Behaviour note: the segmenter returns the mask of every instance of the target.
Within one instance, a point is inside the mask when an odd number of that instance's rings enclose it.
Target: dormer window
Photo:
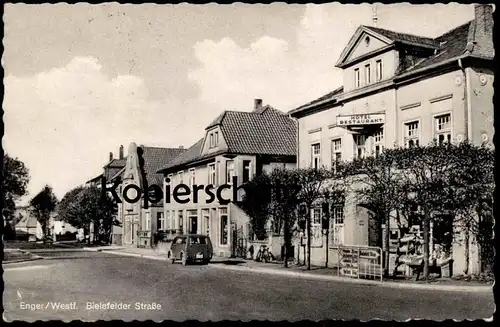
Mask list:
[[[216,131],[212,133],[211,132],[209,136],[210,140],[210,148],[212,148],[218,146],[219,140],[219,133],[220,132]]]
[[[377,82],[382,80],[382,62],[381,60],[377,60],[376,63],[376,78]]]
[[[366,85],[370,84],[371,82],[371,69],[370,64],[366,64],[368,65],[365,65],[365,81]]]
[[[359,68],[355,68],[357,69],[354,69],[354,76],[355,88],[359,88],[360,86],[360,73]]]

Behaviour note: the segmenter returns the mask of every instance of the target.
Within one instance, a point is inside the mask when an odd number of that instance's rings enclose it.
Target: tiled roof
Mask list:
[[[16,227],[27,228],[33,228],[37,227],[37,224],[38,222],[36,218],[30,214],[31,215],[24,216],[16,225]]]
[[[162,171],[215,156],[223,153],[244,154],[255,154],[283,156],[296,155],[296,127],[295,122],[284,113],[270,106],[265,106],[257,109],[252,112],[230,111],[226,111],[215,120],[221,127],[221,131],[228,148],[224,150],[201,155],[204,142],[204,137],[198,141],[185,152],[159,170]]]
[[[441,45],[439,50],[432,56],[421,60],[414,65],[398,71],[397,74],[401,75],[408,72],[442,62],[463,55],[467,45],[467,36],[471,27],[471,22],[468,22],[442,35],[436,39]]]
[[[296,126],[294,121],[284,114],[278,114],[271,108],[260,113],[252,112],[243,112],[227,111],[222,124],[221,128],[223,135],[228,147],[228,151],[232,153],[249,154],[284,155],[296,155]]]
[[[181,165],[201,159],[201,153],[203,145],[204,138],[202,138],[184,152],[171,161],[171,162],[164,165],[158,170],[160,171],[172,167],[180,166]]]
[[[434,39],[426,37],[418,36],[405,33],[401,33],[384,29],[363,25],[363,27],[368,29],[385,37],[397,42],[428,46],[431,47],[438,47],[439,43]]]
[[[186,151],[185,149],[177,148],[170,148],[148,147],[143,146],[142,149],[143,149],[144,167],[148,184],[149,185],[157,184],[158,185],[163,185],[163,175],[156,172],[161,168],[161,167],[170,162],[182,153]]]
[[[386,37],[392,40],[406,43],[421,44],[436,47],[435,53],[432,56],[418,60],[413,65],[406,67],[400,66],[396,72],[396,77],[411,73],[417,70],[424,70],[431,66],[446,62],[465,55],[489,59],[493,59],[495,54],[492,35],[493,21],[491,13],[491,7],[483,7],[476,11],[476,18],[449,31],[440,36],[433,39],[381,29],[369,26],[363,26],[363,28],[369,29]],[[288,114],[294,114],[316,106],[318,104],[334,98],[344,91],[339,88],[307,104],[301,106],[288,112]]]

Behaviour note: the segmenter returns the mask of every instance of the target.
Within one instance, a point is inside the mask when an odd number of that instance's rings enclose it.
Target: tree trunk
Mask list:
[[[326,230],[326,234],[325,232],[326,238],[325,245],[326,245],[325,262],[325,268],[328,268],[329,252],[329,225],[327,229]]]
[[[306,218],[306,222],[307,238],[307,270],[310,270],[311,268],[311,218],[309,213]]]
[[[384,269],[384,277],[389,277],[390,254],[390,215],[388,214],[384,214],[385,216],[386,229],[385,238],[385,244],[386,244],[384,256],[385,256]]]
[[[284,267],[287,268],[288,268],[288,258],[289,234],[287,221],[289,220],[286,217],[285,220],[283,223],[284,231],[283,229],[284,243]]]
[[[423,276],[426,280],[429,276],[429,223],[430,219],[428,214],[426,212],[424,215],[423,226],[423,231],[424,245],[423,243],[424,251],[424,259]]]
[[[469,265],[470,259],[469,250],[470,252],[469,244],[470,240],[469,229],[469,224],[466,224],[465,229],[465,240],[464,238],[465,246],[464,252],[465,256],[465,261],[464,274],[467,275],[468,275],[469,271]]]

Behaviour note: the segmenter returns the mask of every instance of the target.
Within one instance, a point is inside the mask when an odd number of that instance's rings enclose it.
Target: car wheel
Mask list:
[[[182,265],[186,266],[188,264],[188,260],[186,255],[184,254],[186,253],[181,252],[180,254]]]
[[[201,262],[205,265],[208,265],[210,260],[206,259]]]
[[[171,251],[169,251],[167,255],[167,257],[172,264],[175,262],[175,258],[173,256]]]

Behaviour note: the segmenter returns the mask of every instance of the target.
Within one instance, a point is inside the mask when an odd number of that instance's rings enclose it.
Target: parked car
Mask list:
[[[168,259],[173,263],[177,260],[181,261],[183,265],[186,265],[193,262],[201,262],[204,264],[208,264],[213,256],[213,249],[211,241],[209,237],[205,235],[191,234],[181,235],[175,237],[172,242],[170,249],[167,254]]]

